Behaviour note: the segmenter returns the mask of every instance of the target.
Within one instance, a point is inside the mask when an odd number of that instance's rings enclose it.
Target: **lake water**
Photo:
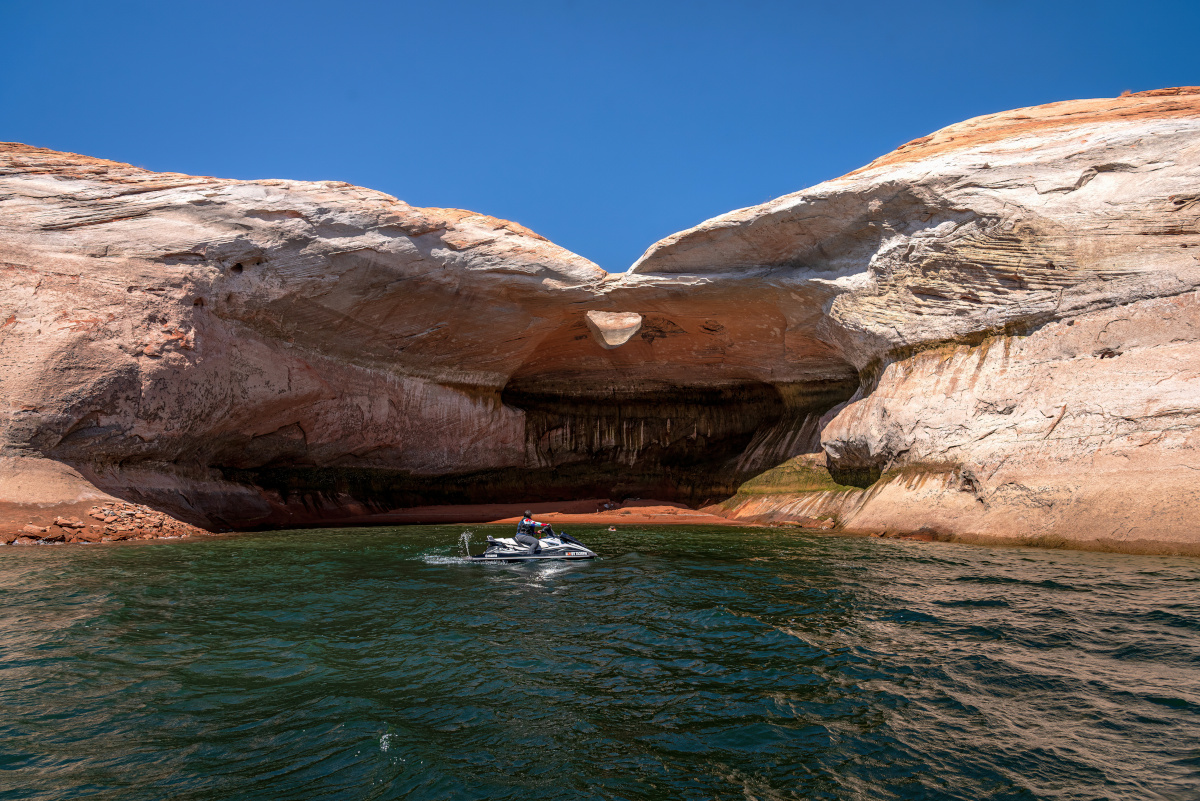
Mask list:
[[[775,530],[665,527],[568,529],[604,556],[594,562],[478,566],[457,559],[461,526],[285,532],[133,545],[0,548],[0,799],[1014,799],[1200,799],[1200,560],[812,537]],[[484,534],[502,529],[472,526],[477,554]]]

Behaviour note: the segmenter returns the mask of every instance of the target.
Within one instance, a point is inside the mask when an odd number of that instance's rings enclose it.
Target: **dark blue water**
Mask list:
[[[1186,799],[1200,798],[1200,560],[807,537],[779,531],[660,528],[573,531],[605,556],[590,564],[474,565],[455,560],[461,526],[312,531],[148,544],[0,549],[0,798],[9,799]]]

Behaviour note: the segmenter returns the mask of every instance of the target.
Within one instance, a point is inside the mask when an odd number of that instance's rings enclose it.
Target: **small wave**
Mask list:
[[[947,607],[980,608],[999,607],[1003,608],[1011,606],[1008,602],[1002,599],[992,598],[987,598],[983,599],[941,600],[932,601],[934,604]]]
[[[983,584],[1006,585],[1014,585],[1026,587],[1084,593],[1091,592],[1091,588],[1079,587],[1049,579],[1038,581],[1017,578],[1001,575],[982,576],[976,575],[968,575],[954,578],[954,582],[966,582]]]
[[[880,617],[881,621],[896,623],[940,623],[941,621],[936,617],[919,611],[907,609],[902,609]]]
[[[1159,695],[1144,695],[1144,699],[1152,703],[1173,709],[1194,711],[1196,707],[1195,703],[1188,699],[1180,697]]]

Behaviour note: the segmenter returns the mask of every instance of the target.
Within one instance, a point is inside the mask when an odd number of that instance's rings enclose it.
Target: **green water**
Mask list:
[[[458,560],[462,526],[290,532],[135,545],[0,548],[0,799],[1098,799],[1200,799],[1200,560],[811,537],[771,530],[660,527],[570,530],[604,557],[587,563],[477,565]],[[475,553],[486,530],[474,526]]]

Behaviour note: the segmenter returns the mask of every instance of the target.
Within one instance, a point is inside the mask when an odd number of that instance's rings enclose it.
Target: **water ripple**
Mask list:
[[[772,531],[665,528],[573,531],[604,554],[590,563],[472,564],[461,558],[468,539],[459,527],[297,532],[130,547],[31,549],[5,553],[0,576],[0,788],[2,799],[635,799],[1167,799],[1200,797],[1200,598],[1200,562],[1194,560],[807,537]]]

